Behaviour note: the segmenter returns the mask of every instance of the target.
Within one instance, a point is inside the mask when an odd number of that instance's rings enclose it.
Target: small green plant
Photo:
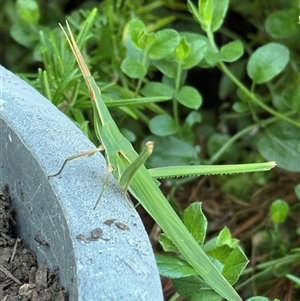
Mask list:
[[[228,280],[231,285],[235,284],[248,262],[248,260],[240,246],[237,239],[232,238],[228,229],[224,228],[217,237],[211,239],[204,244],[207,227],[207,221],[201,209],[201,203],[193,203],[184,211],[183,220],[185,225],[209,257],[215,262],[225,278]],[[160,274],[171,279],[176,290],[180,295],[192,300],[220,300],[220,297],[199,277],[181,255],[176,247],[170,239],[163,233],[160,237],[160,242],[165,252],[170,252],[174,255],[171,256],[156,254],[156,258]]]
[[[293,272],[299,270],[300,253],[300,249],[294,246],[293,241],[299,234],[296,229],[288,236],[284,233],[287,231],[291,232],[287,223],[288,214],[290,210],[289,206],[284,200],[276,199],[270,206],[270,220],[273,227],[268,230],[262,231],[256,234],[255,236],[257,252],[265,254],[265,260],[257,265],[255,268],[247,268],[242,274],[248,278],[241,277],[241,283],[237,285],[238,290],[252,283],[258,290],[263,286],[265,290],[268,286],[270,288],[275,287],[274,280],[289,279],[295,283],[295,289],[299,288],[299,279],[295,273]],[[299,204],[292,209],[299,211]],[[257,269],[256,273],[251,276],[254,270]],[[263,283],[260,281],[263,279]]]

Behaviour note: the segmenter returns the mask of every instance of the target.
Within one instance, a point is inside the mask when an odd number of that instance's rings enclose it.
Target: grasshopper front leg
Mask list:
[[[138,156],[126,169],[123,173],[120,178],[119,184],[126,192],[128,188],[128,187],[136,173],[139,169],[146,161],[151,154],[152,154],[154,147],[154,142],[152,141],[148,141],[145,145],[141,152]]]
[[[67,163],[68,162],[81,157],[84,156],[91,156],[97,152],[103,151],[104,149],[104,148],[101,144],[98,148],[92,149],[75,154],[70,156],[66,158],[58,172],[54,174],[46,176],[49,178],[54,177],[60,174],[64,168]]]
[[[152,153],[153,151],[154,146],[154,142],[152,141],[148,141],[145,145],[141,152],[138,156],[125,170],[121,175],[119,180],[119,184],[123,191],[127,201],[127,193],[128,187],[136,173],[139,169],[145,162]],[[105,182],[96,203],[95,204],[93,209],[97,209],[96,208],[104,192],[107,185],[108,177],[109,172],[113,171],[113,167],[109,164],[108,171]],[[126,158],[125,154],[120,151],[119,150],[118,154],[121,160],[125,160],[129,162],[128,158]]]

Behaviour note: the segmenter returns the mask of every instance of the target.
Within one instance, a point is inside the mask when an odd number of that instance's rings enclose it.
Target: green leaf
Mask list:
[[[244,102],[235,102],[232,107],[235,112],[240,113],[249,111],[249,109],[248,105]]]
[[[229,4],[229,0],[223,0],[219,1],[213,0],[208,0],[204,1],[200,0],[198,2],[198,8],[200,17],[199,20],[201,21],[201,25],[204,31],[209,31],[213,32],[219,29],[223,23]]]
[[[156,60],[162,59],[174,52],[175,47],[178,45],[179,41],[179,35],[176,30],[166,29],[160,31],[156,33],[155,37],[155,41],[149,49],[149,50],[148,54],[151,59]]]
[[[133,42],[130,38],[128,38],[125,43],[126,49],[126,56],[129,57],[130,57],[136,61],[142,63],[144,56],[144,52],[136,47]]]
[[[141,94],[147,97],[160,96],[162,96],[172,98],[173,94],[173,90],[174,91],[172,87],[166,84],[159,82],[147,82],[141,91]]]
[[[248,260],[243,251],[238,244],[238,240],[231,237],[230,231],[226,227],[219,233],[218,237],[213,238],[206,242],[203,248],[208,255],[218,261],[221,268],[223,276],[228,280],[230,284],[234,284],[238,279],[242,272],[245,268],[248,262]]]
[[[233,285],[235,283],[236,283],[248,263],[248,260],[242,249],[239,247],[235,247],[230,254],[227,259],[224,265],[224,267],[222,271],[223,276],[227,279],[229,283]]]
[[[155,257],[157,265],[159,270],[159,274],[163,276],[168,278],[173,279],[197,275],[197,273],[191,266],[187,264],[187,262],[179,258],[160,254],[156,254]]]
[[[205,238],[207,227],[207,220],[205,216],[202,211],[201,204],[200,202],[195,202],[190,205],[185,209],[184,214],[183,220],[185,225],[189,231],[201,247],[203,245]]]
[[[221,230],[217,238],[216,245],[216,246],[220,246],[227,245],[232,248],[236,247],[238,244],[238,239],[232,238],[229,230],[226,226],[225,228]]]
[[[136,48],[141,49],[139,45],[139,39],[143,36],[146,31],[146,30],[145,26],[143,22],[137,19],[136,19],[129,21],[129,34],[132,41]]]
[[[211,21],[211,31],[214,32],[218,30],[221,26],[223,24],[226,13],[229,6],[229,0],[210,0],[213,2],[212,23]]]
[[[179,251],[178,249],[170,238],[164,233],[163,233],[159,235],[159,242],[161,245],[164,251],[167,252],[179,253]]]
[[[181,67],[184,69],[189,69],[199,64],[199,63],[203,58],[207,49],[208,41],[206,37],[200,34],[184,32],[185,33],[180,33],[180,36],[184,38],[186,42],[189,47],[189,53],[186,57],[181,63]]]
[[[197,110],[201,105],[202,103],[202,97],[200,93],[194,88],[189,86],[184,86],[179,92],[175,97],[181,104],[189,108]]]
[[[152,154],[145,163],[149,168],[160,167],[165,166],[167,161],[170,166],[182,165],[199,164],[198,155],[195,148],[190,144],[180,139],[176,136],[158,137],[153,135],[147,137],[143,140],[142,145],[144,145],[146,141],[154,141],[154,150]]]
[[[232,247],[231,249],[228,245],[216,246],[216,240],[218,239],[213,239],[206,243],[204,248],[207,254],[208,255],[213,258],[216,259],[223,265],[232,251]]]
[[[190,112],[186,118],[184,123],[181,127],[180,130],[180,134],[186,142],[193,144],[194,144],[196,134],[195,131],[192,130],[192,128],[196,123],[200,123],[202,121],[202,117],[200,113],[197,111],[194,110]]]
[[[223,46],[220,51],[221,60],[227,62],[233,62],[240,58],[243,54],[244,50],[243,49],[243,44],[239,41],[238,40],[229,43]]]
[[[33,0],[17,0],[16,6],[18,15],[20,16],[23,21],[24,21],[29,25],[33,25],[37,24],[40,16],[39,9],[37,2]]]
[[[138,41],[138,45],[142,50],[146,50],[152,46],[156,39],[154,33],[149,33],[151,34],[145,34],[141,35],[141,36]]]
[[[300,162],[299,158],[300,154],[299,129],[289,123],[283,121],[279,121],[264,128],[264,132],[260,134],[257,144],[258,149],[261,155],[266,159],[271,161],[275,161],[278,166],[286,170],[294,172],[300,172]]]
[[[289,212],[289,205],[284,201],[280,199],[276,199],[278,200],[273,201],[270,207],[270,214],[272,221],[274,225],[278,225],[284,222]]]
[[[175,56],[178,61],[184,61],[182,60],[186,59],[190,52],[190,48],[186,41],[187,40],[183,37],[181,37],[179,45],[175,48]]]
[[[154,134],[158,136],[168,136],[176,133],[177,131],[177,127],[175,122],[173,118],[170,116],[166,114],[164,114],[156,116],[150,120],[149,125],[150,131]]]
[[[294,91],[294,90],[291,86],[285,85],[284,89],[279,94],[275,92],[273,95],[273,99],[272,100],[275,107],[281,112],[287,112],[291,110],[293,105],[292,106],[292,102]]]
[[[195,19],[199,24],[203,24],[204,22],[204,20],[202,16],[199,12],[195,5],[189,0],[188,1],[188,9],[192,14]]]
[[[271,80],[282,71],[286,66],[289,60],[289,50],[283,45],[276,43],[270,43],[258,48],[251,56],[248,62],[247,67],[247,72],[249,76],[255,83],[260,84],[267,82]]]
[[[163,60],[157,60],[153,61],[154,66],[165,75],[170,78],[174,78],[176,77],[177,63],[175,62],[168,61],[165,59],[161,59]]]
[[[294,8],[289,8],[291,9],[279,10],[274,12],[270,14],[267,18],[265,22],[265,28],[268,34],[274,38],[282,39],[283,38],[287,38],[298,33],[299,33],[300,29],[298,22],[299,10]]]
[[[269,299],[265,297],[255,296],[257,297],[252,297],[246,300],[247,301],[269,301]]]
[[[220,52],[216,52],[215,50],[210,47],[212,46],[208,46],[207,50],[204,57],[207,64],[212,67],[216,65],[221,59],[221,57]]]
[[[122,71],[130,77],[133,78],[142,78],[146,75],[147,71],[147,68],[140,63],[134,59],[130,57],[126,57],[123,61],[121,65],[121,67]]]
[[[197,111],[191,111],[187,117],[185,121],[191,128],[194,124],[199,123],[201,122],[202,118],[201,114]]]
[[[172,281],[177,293],[186,298],[190,301],[219,301],[222,299],[219,294],[218,294],[207,285],[207,283],[197,276],[189,276],[191,277],[186,277],[178,279],[175,279]]]
[[[38,42],[39,38],[38,34],[33,33],[30,29],[30,28],[19,23],[14,23],[16,24],[13,24],[10,30],[10,34],[14,40],[18,42],[20,44],[30,49],[34,48]]]

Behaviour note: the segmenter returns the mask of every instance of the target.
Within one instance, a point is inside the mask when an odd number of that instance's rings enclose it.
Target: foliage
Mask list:
[[[184,212],[183,220],[185,224],[194,237],[213,261],[216,266],[222,271],[222,275],[233,285],[238,279],[248,262],[247,258],[242,250],[239,246],[237,240],[232,238],[228,229],[224,228],[217,237],[210,240],[204,244],[205,234],[206,236],[207,221],[201,209],[201,203],[192,203]],[[177,257],[157,254],[156,258],[159,269],[161,275],[173,279],[173,283],[176,289],[179,294],[186,297],[190,300],[221,300],[220,296],[207,285],[195,272],[180,255],[171,241],[167,236],[162,234],[160,238],[160,242],[165,252],[177,253]]]

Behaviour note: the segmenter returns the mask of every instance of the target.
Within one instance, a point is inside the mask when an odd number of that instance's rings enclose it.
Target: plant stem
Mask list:
[[[253,130],[257,127],[263,127],[274,122],[278,121],[279,118],[277,117],[273,117],[266,120],[265,120],[258,125],[259,124],[254,124],[247,127],[237,133],[228,140],[207,162],[207,164],[211,165],[215,163],[219,158],[226,150],[230,145],[244,135]],[[290,113],[286,114],[289,115]]]
[[[174,96],[173,101],[173,115],[174,119],[177,129],[179,129],[179,125],[178,110],[178,102],[176,98]],[[181,66],[179,63],[177,66],[177,69],[175,81],[175,96],[179,91],[180,86],[181,70]]]
[[[289,118],[287,116],[273,110],[273,109],[266,105],[258,98],[247,89],[232,73],[226,66],[223,62],[219,62],[218,65],[221,70],[242,90],[251,100],[266,111],[272,115],[277,117],[278,118],[290,123],[298,127],[300,127],[300,123]]]

